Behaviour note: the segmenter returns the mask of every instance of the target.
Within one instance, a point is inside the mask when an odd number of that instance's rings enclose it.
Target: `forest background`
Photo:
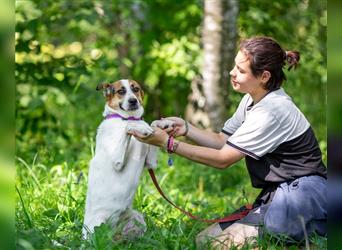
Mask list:
[[[91,242],[83,243],[79,238],[82,225],[88,163],[93,154],[96,129],[101,121],[104,102],[102,93],[95,91],[97,83],[125,78],[133,79],[142,84],[145,92],[145,120],[149,122],[170,115],[182,116],[197,125],[218,131],[221,124],[233,114],[242,95],[232,91],[228,74],[240,39],[258,35],[272,36],[287,50],[298,50],[301,54],[300,66],[294,71],[286,72],[287,78],[284,88],[311,123],[326,161],[326,88],[327,80],[326,43],[327,11],[326,1],[293,0],[271,1],[261,0],[221,1],[179,0],[175,2],[158,0],[136,1],[121,0],[105,1],[36,1],[16,1],[15,62],[16,95],[15,99],[16,133],[16,234],[18,248],[38,248],[55,246],[80,248],[86,244],[99,249],[104,245],[108,246],[108,235],[100,232]],[[157,172],[168,194],[177,202],[184,205],[195,213],[208,217],[217,217],[253,199],[258,191],[251,188],[248,175],[243,162],[223,172],[176,157],[174,169],[166,167],[167,154],[160,152],[161,165]],[[158,247],[193,248],[195,234],[206,226],[190,220],[170,208],[159,196],[145,173],[137,192],[135,207],[145,213],[152,232],[131,248],[154,244]],[[211,15],[217,17],[218,30],[210,30]],[[315,243],[326,244],[322,238]],[[213,2],[219,5],[208,9]]]

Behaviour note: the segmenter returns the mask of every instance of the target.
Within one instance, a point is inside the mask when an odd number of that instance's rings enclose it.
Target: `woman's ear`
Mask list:
[[[263,84],[267,83],[271,77],[271,73],[269,71],[265,70],[264,70],[261,76],[261,80]]]

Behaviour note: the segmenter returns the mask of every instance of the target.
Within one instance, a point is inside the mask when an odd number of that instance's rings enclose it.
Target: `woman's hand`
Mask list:
[[[174,123],[174,125],[172,127],[165,130],[168,134],[173,136],[174,137],[182,136],[186,136],[188,132],[188,125],[186,121],[181,118],[177,117],[167,117],[162,119],[167,119],[173,121]]]
[[[166,148],[166,146],[168,139],[169,136],[168,135],[165,131],[157,127],[153,127],[154,131],[154,133],[146,136],[147,135],[140,134],[139,132],[135,131],[128,131],[127,133],[134,136],[137,140],[141,141],[141,142],[153,145],[160,147]]]

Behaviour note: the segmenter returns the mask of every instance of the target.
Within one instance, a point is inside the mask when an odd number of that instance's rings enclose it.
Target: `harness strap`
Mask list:
[[[193,219],[208,223],[221,222],[229,222],[238,220],[244,218],[253,208],[254,207],[250,204],[245,205],[245,210],[241,211],[242,212],[235,213],[220,219],[206,219],[200,218],[183,209],[179,207],[175,204],[169,199],[166,196],[163,192],[158,183],[154,173],[153,169],[148,169],[151,178],[155,186],[159,192],[161,196],[173,206],[189,217]]]
[[[140,117],[135,117],[131,116],[127,117],[124,117],[119,114],[115,113],[111,114],[109,114],[105,116],[105,119],[120,118],[123,120],[131,120],[138,121],[143,119]]]

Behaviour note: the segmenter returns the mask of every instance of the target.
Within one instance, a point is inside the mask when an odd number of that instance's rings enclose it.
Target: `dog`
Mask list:
[[[84,224],[82,234],[85,239],[94,231],[94,227],[99,226],[103,223],[109,223],[112,228],[116,228],[120,224],[124,224],[121,233],[123,237],[132,238],[142,236],[146,230],[146,224],[142,214],[132,209],[132,204],[139,179],[144,167],[151,168],[156,168],[157,164],[157,147],[140,142],[126,133],[131,130],[136,131],[147,136],[154,132],[152,127],[142,120],[142,116],[144,111],[142,104],[144,93],[141,87],[136,81],[124,79],[111,83],[102,83],[97,86],[96,90],[102,90],[106,100],[106,102],[103,114],[105,118],[98,128],[96,138],[96,145],[95,154],[90,163],[84,220]],[[164,121],[160,121],[154,122],[154,126],[165,127],[172,125],[169,121]]]

